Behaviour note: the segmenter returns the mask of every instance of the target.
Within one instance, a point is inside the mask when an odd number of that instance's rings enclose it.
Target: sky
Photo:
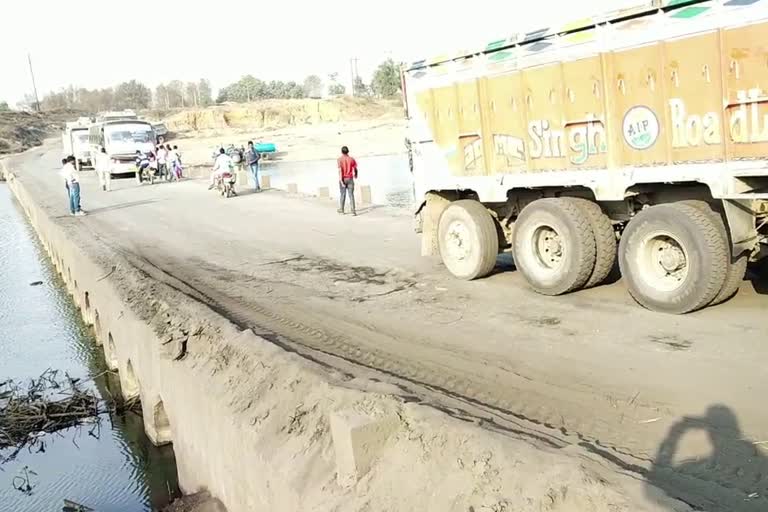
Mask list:
[[[367,81],[377,65],[388,57],[400,62],[430,57],[461,48],[480,48],[490,41],[552,25],[556,25],[625,5],[636,5],[644,0],[592,0],[584,3],[565,0],[389,0],[378,2],[359,0],[288,0],[265,2],[250,0],[223,0],[196,3],[186,0],[1,0],[0,5],[0,100],[13,105],[32,90],[27,55],[31,55],[39,95],[71,85],[93,88],[110,86],[134,78],[154,88],[157,84],[175,79],[186,81],[208,78],[216,90],[249,73],[263,80],[302,80],[311,73],[325,78],[336,71],[344,84],[350,83],[350,58],[357,57],[359,74]]]

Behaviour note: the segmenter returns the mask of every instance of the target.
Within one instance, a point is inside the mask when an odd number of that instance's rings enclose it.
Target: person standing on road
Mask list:
[[[71,215],[76,216],[84,216],[85,212],[81,209],[80,200],[80,188],[79,173],[75,166],[76,158],[71,155],[66,158],[66,162],[60,172],[66,183],[69,195],[69,206]]]
[[[156,159],[157,161],[159,174],[161,179],[164,178],[168,179],[167,152],[165,146],[161,144],[157,147],[156,154]]]
[[[64,165],[65,167],[67,163],[67,159],[66,157],[61,160],[62,167],[59,171],[59,175],[63,175],[63,171]],[[65,178],[65,188],[67,192],[68,198],[69,196],[69,185],[68,180],[67,182]]]
[[[259,192],[261,190],[259,180],[259,174],[258,176],[260,161],[260,153],[256,149],[252,141],[248,141],[247,145],[248,149],[246,153],[246,161],[254,180],[254,187],[256,192]]]
[[[343,146],[341,149],[342,154],[338,159],[340,194],[340,209],[337,211],[341,214],[345,214],[345,204],[346,196],[349,195],[351,211],[353,216],[357,216],[354,195],[354,181],[358,176],[358,170],[356,160],[349,155],[349,150],[347,146]]]
[[[99,183],[103,191],[109,191],[110,177],[109,173],[110,161],[105,148],[101,148],[100,152],[96,155],[94,164]]]
[[[170,179],[180,180],[181,176],[180,164],[178,154],[170,145],[165,145],[168,152],[168,163],[170,174]]]
[[[175,154],[177,159],[178,165],[178,177],[181,178],[183,177],[183,173],[182,158],[181,153],[177,145],[173,145],[173,151]]]

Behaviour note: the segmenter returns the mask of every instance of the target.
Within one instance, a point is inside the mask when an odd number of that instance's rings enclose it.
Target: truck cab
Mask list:
[[[73,155],[76,159],[76,165],[79,170],[85,167],[93,167],[90,144],[89,143],[89,127],[81,122],[76,123],[69,123],[62,134],[62,143],[64,156]]]
[[[137,151],[147,154],[154,151],[156,136],[152,124],[146,121],[135,119],[114,119],[94,123],[91,127],[89,133],[89,143],[93,154],[100,152],[103,147],[110,161],[109,177],[118,176],[135,176],[135,159]]]

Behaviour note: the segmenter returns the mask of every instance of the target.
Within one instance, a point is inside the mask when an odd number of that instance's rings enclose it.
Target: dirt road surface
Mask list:
[[[122,253],[135,266],[280,346],[340,371],[394,384],[404,395],[493,430],[596,460],[607,468],[647,480],[698,509],[727,512],[768,510],[768,325],[768,284],[765,280],[745,281],[738,296],[724,305],[686,316],[669,316],[645,311],[631,301],[620,282],[558,298],[541,297],[530,291],[508,261],[492,277],[472,283],[454,281],[436,260],[422,259],[409,212],[378,208],[364,209],[359,217],[339,216],[332,202],[292,197],[275,190],[226,200],[206,190],[204,181],[139,186],[134,180],[118,181],[112,193],[101,192],[92,173],[83,175],[83,207],[91,213],[85,218],[68,217],[64,187],[56,173],[60,148],[45,146],[12,159],[9,165],[27,185],[37,187],[41,203],[65,225],[88,231],[94,239]]]

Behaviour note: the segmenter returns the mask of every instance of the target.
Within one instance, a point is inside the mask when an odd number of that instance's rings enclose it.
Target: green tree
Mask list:
[[[188,82],[185,87],[184,101],[187,106],[193,106],[198,107],[200,102],[199,101],[199,96],[198,87],[197,83],[193,82]]]
[[[265,98],[266,94],[266,88],[264,83],[262,80],[258,79],[251,75],[243,76],[238,83],[240,84],[240,99],[237,101],[249,102]]]
[[[216,103],[223,103],[231,100],[230,99],[231,90],[234,84],[229,85],[224,87],[220,89],[216,99]]]
[[[370,89],[363,81],[359,76],[356,76],[353,86],[353,91],[355,96],[364,97],[370,97]]]
[[[166,85],[168,98],[169,108],[179,108],[184,106],[184,83],[179,80],[173,80]]]
[[[115,94],[113,88],[104,88],[99,91],[97,95],[98,99],[99,108],[97,110],[103,111],[110,110],[114,110],[115,100]]]
[[[401,81],[399,69],[392,59],[388,59],[379,65],[374,74],[371,85],[371,89],[374,95],[384,98],[388,98],[393,97],[399,94],[401,90]]]
[[[155,108],[168,109],[170,108],[168,96],[168,87],[164,84],[159,84],[155,89]]]
[[[135,80],[122,83],[115,87],[114,96],[115,107],[121,109],[142,109],[151,107],[152,97],[151,90],[143,84]]]
[[[344,95],[346,91],[345,85],[337,83],[334,83],[329,86],[329,90],[328,91],[330,95]]]
[[[304,81],[304,92],[307,97],[318,98],[322,96],[322,88],[323,84],[322,80],[319,76],[315,75],[309,75]]]
[[[210,83],[207,79],[201,79],[198,83],[198,92],[199,102],[200,106],[205,107],[210,106],[213,102],[213,96],[212,89]]]
[[[301,98],[305,97],[305,88],[293,81],[286,82],[275,80],[265,82],[250,75],[246,75],[236,82],[228,85],[224,87],[220,90],[216,101],[219,103],[230,101],[235,102],[245,102],[263,99],[282,98]],[[205,95],[201,92],[201,98]]]
[[[10,111],[10,108],[7,102],[5,101],[0,101],[0,112],[5,112]]]
[[[155,108],[162,109],[169,109],[169,105],[168,90],[166,85],[161,83],[156,87],[154,95],[154,104]]]
[[[293,81],[286,82],[286,88],[285,97],[291,99],[298,99],[303,98],[306,96],[304,87]]]

